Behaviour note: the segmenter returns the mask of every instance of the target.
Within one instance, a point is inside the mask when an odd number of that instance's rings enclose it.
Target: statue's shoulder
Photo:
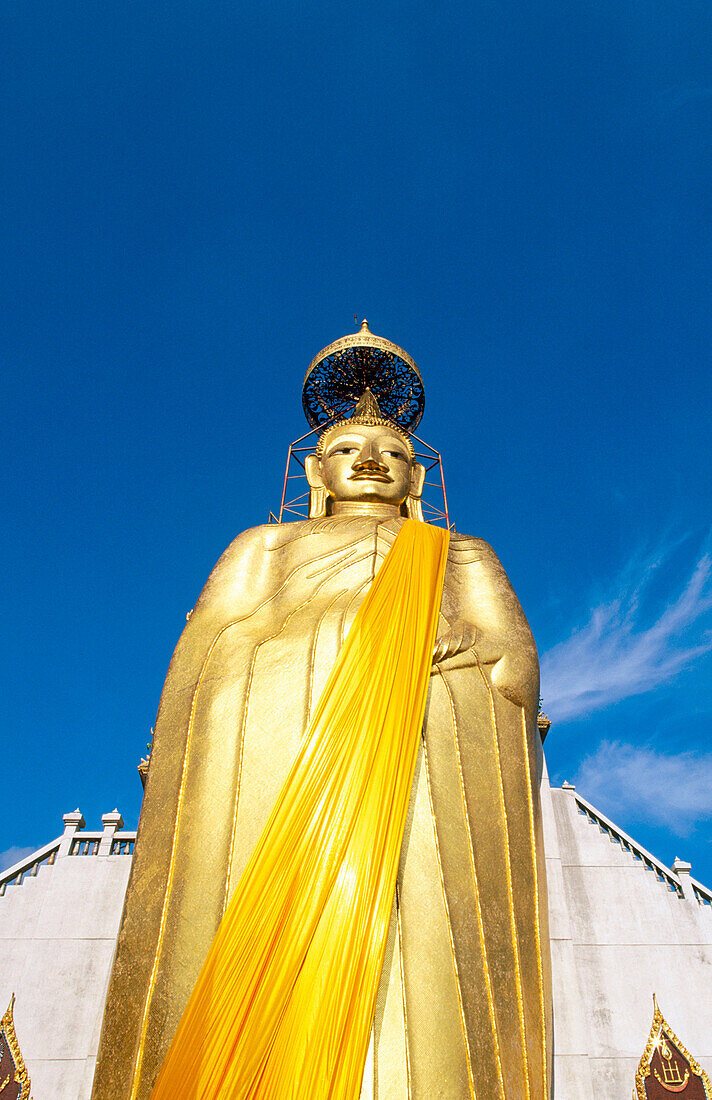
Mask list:
[[[329,521],[322,520],[303,520],[284,523],[269,523],[247,529],[236,536],[223,553],[216,567],[242,563],[247,559],[252,559],[257,555],[278,550],[307,535],[321,533]]]
[[[225,564],[238,558],[252,551],[265,548],[266,542],[266,533],[272,525],[266,524],[243,530],[228,545],[221,556],[217,564]]]
[[[270,551],[277,551],[295,537],[295,529],[306,526],[307,520],[303,523],[277,524],[265,524],[246,529],[236,536],[224,551],[209,574],[196,609],[232,606],[244,599],[247,592],[255,593],[269,582],[270,568],[273,557]]]
[[[483,539],[453,531],[450,535],[449,551],[448,556],[451,560],[464,563],[484,559],[491,560],[497,556],[490,544]]]
[[[277,551],[299,540],[312,536],[326,539],[331,536],[337,540],[350,539],[372,533],[376,528],[390,530],[396,534],[406,519],[400,517],[385,521],[367,515],[348,517],[324,517],[261,525],[242,532],[230,545],[225,553],[231,556],[238,556],[251,552]]]

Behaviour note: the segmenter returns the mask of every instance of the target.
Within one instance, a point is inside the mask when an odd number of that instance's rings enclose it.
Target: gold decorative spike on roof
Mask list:
[[[149,765],[149,757],[142,757],[137,767],[142,786],[145,789]]]
[[[637,1100],[670,1100],[670,1096],[674,1094],[685,1100],[712,1100],[712,1085],[708,1076],[677,1037],[665,1020],[653,994],[654,1013],[652,1025],[647,1044],[636,1073],[635,1084]]]
[[[545,740],[551,726],[551,721],[547,715],[543,713],[540,713],[537,718],[537,724],[540,734],[542,742]]]
[[[30,1100],[30,1094],[31,1082],[19,1046],[14,1026],[13,1011],[15,996],[13,992],[9,1006],[0,1023],[0,1100]]]

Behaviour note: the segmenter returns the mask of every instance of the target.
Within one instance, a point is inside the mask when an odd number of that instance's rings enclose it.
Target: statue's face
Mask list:
[[[401,504],[409,493],[413,465],[408,448],[398,434],[386,427],[357,424],[351,427],[346,425],[327,435],[325,448],[319,464],[319,471],[328,494],[334,501],[376,501],[396,505]]]

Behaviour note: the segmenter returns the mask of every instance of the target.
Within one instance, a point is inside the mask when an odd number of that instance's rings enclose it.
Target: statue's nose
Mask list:
[[[354,465],[354,470],[370,470],[387,473],[388,467],[379,460],[380,456],[378,450],[373,442],[368,442],[362,449]]]

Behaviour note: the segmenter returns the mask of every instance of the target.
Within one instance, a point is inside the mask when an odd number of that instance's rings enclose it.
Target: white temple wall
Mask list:
[[[557,1100],[597,1100],[591,1089],[587,1036],[581,1008],[583,1002],[574,955],[573,938],[564,883],[564,874],[551,792],[546,773],[541,790],[546,859],[554,1012],[554,1095]]]
[[[25,874],[21,884],[7,885],[0,901],[0,1016],[15,992],[14,1018],[19,1044],[31,1078],[33,1100],[86,1100],[90,1097],[104,1004],[131,862],[130,854],[98,854],[100,844],[110,851],[114,835],[133,838],[134,834],[116,834],[112,827],[101,833],[78,833],[71,826],[57,842],[53,861]],[[88,854],[69,854],[76,837],[95,837],[81,842]]]
[[[551,917],[551,938],[554,990],[555,1100],[630,1100],[636,1070],[653,1022],[653,992],[669,1024],[705,1070],[712,1075],[712,908],[707,890],[694,888],[688,872],[670,872],[570,788],[549,789],[545,780],[543,802]]]

